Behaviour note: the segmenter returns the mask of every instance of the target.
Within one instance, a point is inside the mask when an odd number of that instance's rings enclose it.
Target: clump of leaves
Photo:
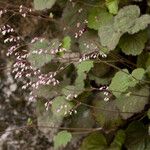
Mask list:
[[[134,36],[135,37],[130,40],[129,39],[130,43],[129,46],[126,43],[126,49],[123,47],[122,47],[125,42],[127,41],[121,41],[121,50],[122,48],[124,53],[128,55],[130,54],[135,55],[140,54],[144,48],[144,45],[147,40],[148,39],[142,38],[143,41],[142,41],[138,38],[143,37],[139,35],[139,37],[138,36],[138,34],[134,35],[133,34],[137,33],[141,30],[144,30],[150,23],[150,15],[147,14],[145,15],[140,16],[140,10],[138,6],[134,5],[128,5],[130,6],[126,6],[119,10],[119,11],[115,17],[114,16],[113,22],[111,22],[98,29],[100,40],[100,41],[103,46],[107,46],[109,50],[114,50],[118,44],[121,37],[124,33],[128,33]],[[139,52],[136,52],[136,50],[133,52],[127,52],[131,50],[130,47],[128,47],[132,44],[132,48],[135,49],[137,49],[133,47],[135,44],[133,43],[139,44],[137,47],[138,50],[139,48]],[[134,38],[137,38],[136,41],[135,42]],[[127,36],[130,37],[130,36],[131,35]],[[140,44],[138,43],[141,42]]]
[[[28,47],[29,51],[28,56],[26,60],[33,70],[39,69],[40,76],[33,75],[34,84],[41,79],[39,83],[43,83],[39,87],[31,90],[37,100],[36,104],[37,116],[37,122],[40,127],[45,125],[58,128],[50,134],[53,137],[54,149],[66,148],[72,139],[74,145],[82,150],[99,150],[103,149],[120,150],[124,148],[133,150],[135,149],[146,150],[150,149],[150,144],[148,134],[148,118],[150,118],[149,100],[150,68],[150,55],[146,45],[149,45],[149,33],[150,15],[142,12],[140,7],[143,2],[137,2],[138,6],[129,1],[109,0],[100,1],[96,0],[91,1],[87,0],[76,1],[50,0],[34,0],[33,4],[34,10],[38,10],[37,14],[49,21],[48,30],[51,30],[52,35],[50,39],[46,38],[39,38],[34,43],[30,43]],[[50,84],[56,78],[59,84],[47,85],[48,80]],[[74,133],[79,132],[79,136],[72,136],[69,129],[72,129]],[[42,132],[49,134],[51,130],[40,128]],[[52,10],[51,17],[43,15]],[[45,81],[44,78],[45,72],[49,72],[46,77],[50,79]],[[149,0],[146,11],[144,12],[149,12]],[[58,129],[68,129],[67,130],[58,132]],[[44,32],[41,36],[45,36]],[[82,131],[85,135],[83,137]],[[81,143],[80,145],[75,143]]]

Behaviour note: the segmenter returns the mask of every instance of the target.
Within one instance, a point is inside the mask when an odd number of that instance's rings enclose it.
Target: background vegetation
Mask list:
[[[1,149],[60,149],[71,150],[75,149],[86,150],[150,150],[150,129],[149,125],[150,111],[150,101],[149,97],[150,91],[150,47],[149,43],[150,35],[150,0],[47,0],[18,0],[14,1],[8,0],[4,1],[0,0],[0,39],[0,55],[1,67],[0,84],[1,88],[0,103],[0,143]]]

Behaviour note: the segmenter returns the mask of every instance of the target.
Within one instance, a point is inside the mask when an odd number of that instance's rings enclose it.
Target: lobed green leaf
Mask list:
[[[54,137],[54,149],[57,149],[61,147],[65,147],[66,146],[68,142],[70,142],[72,138],[72,134],[70,132],[66,131],[61,131],[56,135]]]
[[[34,0],[34,9],[36,10],[40,10],[49,9],[55,4],[56,0]]]

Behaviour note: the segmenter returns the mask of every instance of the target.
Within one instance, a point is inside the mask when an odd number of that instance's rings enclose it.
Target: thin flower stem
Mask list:
[[[83,131],[83,133],[86,132],[93,132],[102,130],[104,128],[99,127],[95,128],[78,128],[64,127],[49,126],[41,126],[35,125],[31,124],[33,125],[27,125],[19,127],[18,127],[14,129],[9,130],[0,132],[0,136],[1,135],[7,132],[13,132],[17,130],[22,130],[26,128],[32,128],[30,127],[34,128],[32,127],[38,128],[36,127],[41,128],[45,128],[54,129],[63,130],[74,131],[75,134],[75,131],[82,133]]]
[[[80,104],[81,105],[91,108],[96,109],[100,111],[103,111],[113,113],[117,113],[130,114],[134,114],[139,112],[122,112],[118,110],[114,110],[104,109],[100,107],[98,107],[84,103],[85,102],[81,102],[76,99],[72,100]]]
[[[112,90],[111,91],[107,89],[99,90],[101,89],[97,88],[89,87],[91,88],[86,88],[83,90],[88,92],[89,90],[89,92],[94,90],[102,92],[108,91],[106,92],[116,92],[126,94],[130,93],[128,92],[124,92],[120,91]],[[137,96],[142,97],[148,98],[150,96],[148,95],[143,95],[132,93],[129,94],[131,95],[139,97]],[[65,87],[65,89],[72,91],[73,91],[75,90],[69,89]],[[81,91],[77,89],[74,91],[79,91],[77,92]]]
[[[116,69],[123,72],[128,75],[130,75],[130,74],[124,71],[118,67],[105,61],[103,61],[99,59],[99,62],[101,62]],[[146,80],[139,80],[133,76],[132,76],[135,80],[147,83],[148,84],[150,84],[150,81]]]

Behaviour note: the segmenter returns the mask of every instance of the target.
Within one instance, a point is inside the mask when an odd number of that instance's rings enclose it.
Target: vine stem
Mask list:
[[[99,88],[95,88],[91,87],[89,88],[85,88],[87,89],[83,90],[88,92],[89,90],[89,92],[94,90],[102,92],[106,92],[104,91],[110,92],[108,89],[106,89],[100,90]],[[131,93],[130,95],[142,97],[148,98],[150,96],[146,95],[143,95]],[[111,90],[111,92],[115,92],[126,94],[130,93],[128,92],[124,92],[115,90]],[[65,87],[65,89],[73,91],[72,89],[69,89]],[[76,91],[81,91],[77,89],[76,89]]]
[[[104,109],[100,107],[98,107],[91,105],[87,104],[83,102],[77,101],[79,100],[74,99],[74,100],[76,103],[90,108],[97,109],[101,111],[110,112],[111,113],[115,113],[128,114],[134,114],[139,112],[121,112],[118,110],[112,110]]]
[[[92,128],[77,128],[63,127],[45,126],[31,125],[26,125],[24,126],[18,127],[14,129],[9,130],[0,132],[0,136],[1,135],[7,132],[13,132],[17,130],[22,130],[26,128],[32,128],[30,127],[34,128],[32,127],[45,128],[56,129],[61,130],[65,130],[74,131],[73,133],[77,133],[75,131],[76,131],[80,133],[81,134],[85,132],[91,132],[100,131],[104,129],[102,127]]]

